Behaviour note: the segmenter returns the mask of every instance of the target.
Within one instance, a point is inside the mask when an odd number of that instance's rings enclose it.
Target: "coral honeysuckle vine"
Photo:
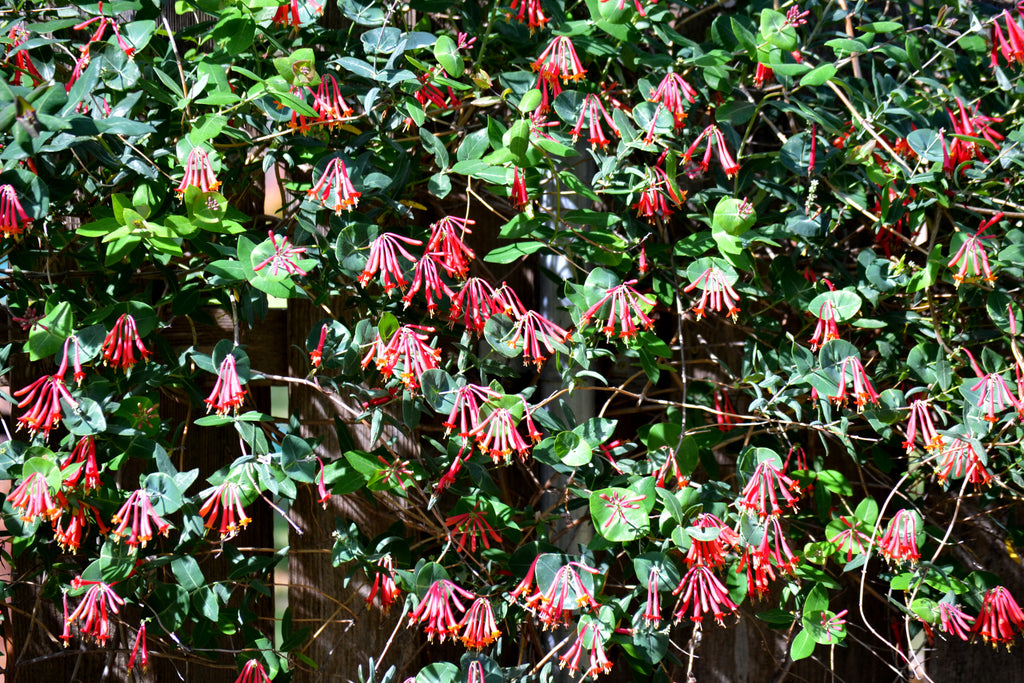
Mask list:
[[[32,3],[0,11],[0,280],[10,333],[0,352],[0,395],[8,405],[0,457],[6,552],[17,566],[4,589],[29,588],[61,615],[48,642],[122,655],[123,675],[188,655],[238,668],[238,681],[289,681],[325,664],[306,655],[316,629],[270,628],[248,606],[281,556],[232,544],[258,516],[287,520],[303,488],[332,516],[339,496],[356,495],[390,521],[382,537],[340,519],[333,555],[339,574],[366,579],[366,604],[429,641],[453,641],[437,655],[366,666],[376,681],[553,680],[559,668],[581,678],[628,671],[647,680],[678,680],[693,669],[701,630],[753,619],[772,631],[786,659],[830,666],[837,645],[881,652],[901,676],[927,676],[911,643],[948,639],[1010,647],[1024,625],[1024,576],[991,557],[1016,559],[1023,483],[1024,356],[1019,348],[1024,245],[1020,97],[1024,12],[964,8],[932,15],[928,4],[752,3],[732,8],[661,0],[515,0],[511,3],[251,2]],[[321,310],[306,339],[307,365],[277,376],[240,340],[245,329],[260,330],[272,303]],[[300,416],[273,417],[254,388],[270,384],[303,388],[332,401],[341,450],[331,448]],[[238,449],[216,466],[190,456],[188,433],[218,427],[234,430]],[[219,316],[229,321],[208,344],[195,331]],[[217,550],[233,567],[217,576],[204,559]],[[164,402],[183,403],[185,418],[161,419]],[[174,12],[189,27],[169,33]]]

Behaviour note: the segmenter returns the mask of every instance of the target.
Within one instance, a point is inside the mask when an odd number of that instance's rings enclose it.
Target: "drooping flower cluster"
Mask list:
[[[343,211],[350,210],[356,206],[361,193],[356,191],[349,177],[345,162],[339,158],[334,158],[329,162],[318,180],[307,193],[307,197],[327,208],[334,210],[337,215],[341,215]]]
[[[147,360],[153,354],[144,345],[139,335],[134,317],[127,313],[121,315],[105,338],[102,347],[102,352],[104,363],[120,370],[130,370],[137,361],[134,351],[138,351],[141,360]]]
[[[115,592],[112,585],[99,581],[90,581],[77,577],[70,582],[73,591],[88,585],[86,593],[76,609],[65,618],[66,641],[70,637],[69,626],[77,620],[80,624],[80,630],[83,635],[94,638],[103,646],[110,637],[110,613],[119,614],[119,608],[125,604],[125,600]]]
[[[524,606],[534,610],[546,628],[553,628],[570,621],[572,614],[575,610],[592,610],[596,608],[597,602],[592,593],[584,583],[580,571],[593,575],[598,573],[597,570],[579,562],[571,561],[561,566],[555,573],[546,589],[538,584],[532,593],[537,565],[543,555],[537,555],[524,578],[508,596],[514,602],[522,598]]]
[[[153,538],[154,532],[167,536],[170,529],[170,524],[161,518],[157,513],[152,504],[149,492],[143,487],[133,492],[118,511],[112,518],[112,523],[118,526],[111,531],[111,536],[118,540],[123,540],[127,545],[144,547]]]
[[[393,560],[391,554],[386,554],[377,561],[374,573],[374,580],[369,594],[366,599],[367,606],[372,605],[376,600],[381,611],[386,613],[399,596],[400,592],[395,581],[395,573]]]
[[[666,172],[658,166],[647,167],[644,183],[641,187],[639,200],[630,207],[637,210],[637,215],[651,223],[655,217],[666,219],[674,213],[673,207],[681,205],[686,198],[686,192],[677,189],[669,179]]]
[[[466,608],[460,599],[473,600],[477,597],[449,580],[440,579],[431,584],[415,610],[410,614],[408,624],[410,626],[416,623],[425,623],[424,630],[429,640],[433,640],[436,635],[442,642],[447,638],[455,636],[464,624],[456,619],[453,607],[464,614]]]
[[[188,187],[197,187],[204,193],[216,191],[221,184],[214,174],[207,151],[199,147],[194,147],[189,153],[185,165],[185,172],[184,176],[176,189],[178,193],[185,193]]]
[[[241,501],[241,486],[234,482],[226,481],[214,489],[200,508],[199,513],[205,520],[204,528],[211,529],[217,526],[222,540],[226,540],[235,536],[248,524],[252,521],[243,508]],[[220,516],[219,524],[216,520]]]
[[[837,393],[829,398],[838,405],[842,405],[847,400],[847,392],[848,372],[852,379],[853,385],[853,396],[856,407],[859,411],[868,403],[879,403],[880,398],[872,385],[860,360],[855,356],[850,356],[842,361],[840,368],[840,374]]]
[[[687,116],[687,103],[694,104],[697,93],[682,76],[675,72],[668,72],[659,84],[651,93],[648,99],[652,102],[660,102],[673,114],[674,128],[678,130],[684,127]]]
[[[223,360],[219,368],[216,383],[211,393],[205,400],[208,406],[208,412],[212,409],[218,414],[225,414],[233,409],[237,409],[243,403],[246,390],[242,388],[234,355],[230,352]]]
[[[645,312],[644,307],[653,307],[656,301],[637,292],[632,286],[637,284],[638,280],[629,280],[619,285],[607,289],[600,300],[584,312],[580,321],[581,328],[587,325],[594,316],[608,304],[608,316],[602,330],[608,338],[617,333],[621,338],[626,339],[636,336],[642,328],[646,329],[651,327],[654,321]]]
[[[410,391],[419,388],[421,377],[426,370],[438,367],[441,351],[429,345],[430,338],[427,334],[435,331],[433,327],[409,324],[398,327],[386,344],[378,333],[370,344],[370,348],[361,361],[361,366],[365,368],[372,362],[385,377],[389,378],[397,373],[399,379]]]
[[[1003,644],[1011,644],[1020,630],[1024,627],[1024,614],[1008,590],[1000,585],[986,592],[981,609],[974,623],[972,632],[983,637],[985,641],[994,645]]]
[[[18,199],[15,189],[9,184],[0,185],[0,232],[5,237],[10,237],[20,235],[31,225],[31,221]]]
[[[716,125],[712,124],[705,128],[690,146],[684,154],[683,159],[688,165],[703,140],[705,144],[704,156],[689,173],[693,178],[708,171],[712,153],[712,149],[714,149],[724,172],[730,178],[739,171],[739,165],[733,158],[729,150],[722,133]]]
[[[981,234],[1004,216],[1001,212],[989,220],[982,222],[975,234],[967,238],[947,264],[948,268],[955,268],[959,263],[959,268],[953,277],[957,287],[965,281],[981,278],[987,282],[995,282],[995,277],[992,272],[982,239],[994,239],[993,235],[983,235]]]
[[[590,650],[589,666],[582,675],[596,678],[601,674],[611,670],[612,664],[605,652],[603,643],[598,626],[593,623],[587,623],[578,631],[577,638],[567,651],[559,657],[560,668],[567,668],[570,672],[580,671],[580,659],[585,648]]]
[[[887,562],[896,563],[907,562],[913,565],[921,558],[916,539],[918,518],[913,511],[906,509],[901,509],[893,517],[887,530],[879,542],[879,546],[881,553]]]
[[[765,460],[758,465],[743,491],[739,506],[744,511],[762,517],[779,515],[782,511],[779,505],[777,491],[781,492],[786,507],[795,507],[799,499],[790,492],[800,495],[800,485],[789,477],[770,460]]]
[[[702,318],[708,306],[715,312],[722,312],[724,307],[726,314],[735,319],[740,310],[738,306],[739,295],[729,284],[726,274],[719,268],[715,266],[710,266],[696,280],[684,288],[683,292],[689,292],[698,287],[702,287],[702,294],[700,300],[693,310],[698,320]]]

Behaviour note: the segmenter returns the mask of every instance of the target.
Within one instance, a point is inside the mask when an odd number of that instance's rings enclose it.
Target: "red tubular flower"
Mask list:
[[[736,412],[727,392],[723,390],[715,390],[714,395],[715,419],[720,431],[727,432],[734,428],[738,422]]]
[[[916,436],[920,432],[926,450],[934,450],[942,447],[942,437],[938,435],[931,417],[927,402],[920,400],[916,400],[911,404],[906,431],[906,437],[903,445],[908,454],[914,449]]]
[[[415,263],[417,259],[404,248],[401,243],[416,246],[423,245],[422,241],[416,240],[398,235],[394,233],[381,233],[372,243],[370,247],[370,253],[367,263],[358,279],[360,285],[364,287],[378,273],[382,273],[385,294],[389,294],[395,287],[405,287],[408,283],[403,274],[403,268],[398,258],[399,254],[411,263]]]
[[[331,498],[331,494],[328,490],[325,483],[325,470],[324,465],[321,459],[317,456],[317,461],[319,465],[319,470],[317,480],[317,490],[319,497],[316,501],[321,504],[325,511]]]
[[[334,127],[340,124],[343,118],[350,116],[353,112],[352,108],[346,103],[341,95],[337,82],[333,75],[327,74],[322,77],[320,85],[314,96],[313,107],[318,115],[318,122],[329,127]]]
[[[22,234],[31,224],[31,220],[19,202],[15,189],[10,184],[0,185],[0,232],[5,237],[10,237]]]
[[[940,621],[940,629],[949,634],[955,635],[965,642],[969,639],[968,633],[972,630],[970,625],[976,619],[962,611],[960,607],[954,604],[943,601],[939,603]]]
[[[286,4],[279,6],[272,20],[275,24],[297,28],[301,26],[301,22],[299,13],[298,0],[290,0]],[[311,9],[310,14],[321,15],[324,11],[322,7],[312,0],[310,0]]]
[[[479,510],[479,501],[470,512],[449,516],[445,521],[446,526],[451,528],[451,534],[459,536],[457,551],[462,552],[465,548],[468,537],[470,551],[476,554],[478,538],[482,541],[484,548],[490,549],[490,540],[499,545],[504,541],[487,520],[486,515]]]
[[[516,20],[522,23],[526,23],[531,33],[540,28],[550,20],[545,16],[542,9],[540,0],[512,0],[511,6],[511,10],[517,13]]]
[[[677,460],[676,453],[669,446],[665,446],[655,452],[660,452],[664,458],[664,462],[662,462],[652,474],[654,477],[657,488],[664,488],[670,474],[674,476],[676,480],[676,488],[679,489],[685,488],[689,483],[689,479],[682,473]],[[618,472],[618,469],[613,460],[613,466]],[[611,459],[607,451],[606,455]]]
[[[268,232],[268,236],[274,248],[273,254],[253,268],[254,272],[258,272],[269,266],[271,276],[277,276],[281,270],[290,275],[307,275],[306,271],[299,267],[298,262],[302,254],[306,251],[306,247],[293,247],[289,245],[287,237],[283,235],[279,243],[272,229]]]
[[[464,237],[472,232],[467,226],[475,224],[475,220],[463,219],[452,216],[447,216],[430,225],[431,234],[426,247],[426,251],[436,257],[438,262],[449,276],[461,279],[467,276],[469,269],[469,261],[475,258],[474,252],[465,244]]]
[[[949,477],[958,478],[966,476],[969,482],[978,485],[987,485],[993,477],[969,442],[956,437],[940,451],[937,466],[937,477],[940,483],[945,483]]]
[[[997,55],[1001,54],[1008,64],[1024,64],[1024,32],[1010,14],[1008,10],[1004,10],[1001,16],[1006,27],[1006,37],[1001,30],[998,23],[999,16],[993,21],[992,36],[992,47],[990,57],[991,64],[994,70],[998,66]]]
[[[356,206],[361,193],[356,192],[350,179],[344,162],[339,158],[334,158],[328,163],[319,179],[307,193],[307,197],[325,207],[333,209],[338,216],[344,211],[350,210]]]
[[[410,305],[415,296],[422,288],[427,302],[427,309],[430,316],[434,316],[438,308],[438,302],[444,297],[451,298],[455,294],[441,278],[437,267],[439,262],[436,255],[428,251],[417,263],[414,269],[413,280],[411,285],[402,298],[405,308]]]
[[[840,338],[836,318],[836,310],[831,300],[826,300],[819,310],[818,319],[814,333],[810,340],[811,350],[814,351],[821,347],[825,342]]]
[[[459,292],[452,297],[449,313],[449,321],[456,322],[462,316],[463,322],[467,329],[479,335],[483,333],[487,320],[494,315],[503,312],[501,307],[493,300],[494,290],[485,279],[474,277],[466,280]]]
[[[636,9],[640,17],[646,17],[647,15],[641,0],[633,0]],[[601,3],[613,1],[617,2],[617,9],[621,11],[625,8],[627,0],[600,0]],[[657,0],[652,0],[651,4],[656,4]]]
[[[30,523],[40,518],[51,520],[57,520],[61,514],[61,509],[54,501],[50,494],[49,488],[45,478],[40,472],[33,472],[7,496],[7,500],[14,509],[23,511],[18,515],[21,520]]]
[[[612,665],[606,655],[598,627],[594,624],[587,623],[579,633],[577,639],[567,652],[560,657],[560,668],[568,667],[570,671],[578,671],[580,659],[589,637],[590,645],[590,659],[589,666],[584,673],[584,677],[590,676],[596,679],[599,675],[611,669]]]
[[[408,324],[400,327],[392,336],[386,345],[378,334],[371,344],[371,348],[361,361],[361,365],[364,369],[372,361],[385,377],[393,376],[397,367],[401,368],[398,377],[410,391],[419,388],[421,377],[426,370],[438,367],[441,353],[440,349],[433,348],[428,344],[429,338],[426,333],[434,333],[433,327]]]
[[[523,460],[528,455],[530,446],[518,431],[516,421],[510,410],[505,408],[495,408],[469,432],[469,436],[476,440],[478,446],[481,451],[490,455],[495,462],[507,461],[514,451]]]
[[[125,605],[124,600],[113,590],[112,585],[99,581],[86,581],[77,576],[71,583],[73,590],[85,586],[89,586],[82,601],[78,606],[66,619],[67,625],[79,620],[82,634],[89,637],[93,637],[103,646],[110,637],[109,613],[119,613],[119,607]]]
[[[603,297],[583,314],[580,321],[580,327],[587,325],[592,317],[598,313],[605,305],[609,304],[607,321],[602,330],[609,338],[618,330],[619,336],[624,339],[637,335],[639,331],[637,324],[646,329],[650,328],[654,321],[644,311],[643,306],[655,306],[655,301],[637,292],[632,286],[638,282],[634,279],[625,282],[620,285],[607,289]]]
[[[799,484],[787,476],[770,461],[766,460],[758,465],[754,473],[742,492],[742,498],[737,505],[744,511],[750,513],[756,513],[759,517],[774,516],[780,515],[782,510],[779,506],[776,490],[781,491],[786,507],[795,507],[798,502],[798,497],[790,494],[791,491],[799,495],[800,491]]]
[[[687,103],[694,104],[697,92],[677,73],[669,72],[651,93],[648,99],[652,102],[660,102],[672,113],[676,130],[683,128],[687,117]]]
[[[102,521],[99,512],[95,507],[83,502],[69,503],[62,493],[58,492],[57,496],[63,507],[69,510],[71,515],[65,528],[62,516],[53,521],[54,536],[60,546],[68,552],[77,552],[89,522],[86,512],[90,512],[97,524],[101,534],[105,534],[109,531]]]
[[[204,400],[208,405],[208,413],[212,408],[218,414],[225,414],[233,409],[237,409],[243,403],[246,390],[242,388],[240,379],[237,372],[236,361],[234,355],[230,353],[224,359],[219,367],[217,380],[211,394]]]
[[[7,59],[5,63],[13,68],[16,73],[23,74],[28,74],[32,81],[33,87],[40,85],[45,80],[39,72],[30,57],[27,49],[20,48],[30,38],[23,22],[13,24],[8,34],[9,42],[7,48]],[[10,61],[10,54],[14,52],[14,65]],[[20,76],[13,84],[22,84]]]
[[[658,578],[660,571],[656,566],[652,566],[647,582],[647,589],[644,613],[642,619],[651,627],[657,627],[662,620],[660,600],[660,594],[658,586]]]
[[[502,633],[497,627],[490,602],[486,598],[478,596],[466,612],[458,627],[464,629],[459,638],[466,647],[479,650],[493,643]]]
[[[900,563],[904,562],[915,563],[920,559],[916,538],[917,530],[917,517],[911,510],[901,509],[895,515],[890,522],[888,529],[879,542],[880,551],[887,562]]]
[[[976,635],[980,634],[986,641],[995,644],[1011,644],[1015,638],[1016,634],[1024,625],[1024,614],[1008,590],[1001,586],[997,586],[985,594],[982,606],[972,629],[972,634]]]
[[[856,408],[860,411],[867,402],[878,404],[880,399],[873,387],[860,360],[853,356],[845,358],[841,366],[839,384],[837,394],[829,398],[838,405],[843,403],[846,399],[847,370],[848,366],[852,366],[850,372],[853,382]]]
[[[127,664],[127,670],[132,671],[137,660],[138,660],[140,669],[144,672],[148,669],[148,650],[146,640],[146,622],[142,622],[137,632],[136,639]]]
[[[700,513],[693,524],[698,531],[689,534],[692,540],[691,545],[684,560],[688,566],[722,567],[725,562],[725,555],[739,540],[739,534],[727,526],[715,515],[708,513]],[[717,531],[717,535],[707,540],[701,540],[707,536],[707,531]]]
[[[155,532],[167,536],[171,525],[158,515],[153,507],[147,489],[136,489],[112,518],[112,523],[118,526],[111,531],[111,535],[117,540],[128,538],[124,541],[130,546],[137,546],[145,547],[148,541],[152,540],[155,527]]]
[[[458,430],[459,436],[466,438],[477,429],[479,421],[480,405],[502,395],[488,387],[471,384],[466,384],[455,390],[455,398],[452,410],[443,425],[446,429],[446,437],[453,430]]]
[[[461,612],[467,611],[459,598],[464,598],[468,600],[475,599],[476,595],[461,588],[449,580],[440,579],[434,582],[429,588],[417,607],[410,615],[408,625],[410,626],[418,622],[425,622],[424,630],[431,641],[437,636],[443,641],[449,637],[453,637],[462,626],[462,622],[457,621],[453,611],[452,604]]]
[[[528,196],[524,175],[517,165],[514,169],[513,181],[510,192],[510,198],[511,202],[515,208],[522,210],[530,204],[530,200]]]
[[[736,610],[739,606],[731,600],[725,587],[709,567],[701,565],[697,565],[690,568],[674,591],[672,595],[682,594],[674,616],[677,622],[687,616],[687,610],[693,605],[689,617],[693,622],[701,623],[706,613],[713,613],[715,620],[721,623],[723,616]]]
[[[753,84],[755,88],[763,88],[766,83],[769,83],[774,80],[774,73],[772,69],[766,65],[759,62],[756,66]]]
[[[652,223],[655,216],[666,219],[672,215],[673,211],[672,207],[681,205],[686,198],[686,192],[677,190],[670,181],[665,171],[658,167],[648,167],[646,171],[644,185],[641,186],[639,200],[630,207],[637,210],[637,215]]]
[[[577,562],[570,562],[558,569],[546,592],[539,589],[525,601],[526,606],[537,610],[538,617],[548,629],[570,621],[572,611],[579,609],[591,610],[598,604],[593,596],[583,583],[577,569],[596,575],[597,570]],[[532,579],[532,570],[528,577]]]
[[[556,36],[539,57],[532,65],[533,70],[539,73],[542,79],[554,81],[560,78],[565,83],[585,78],[586,72],[577,55],[571,40],[568,36]]]
[[[693,309],[698,321],[702,318],[708,305],[716,312],[722,312],[723,306],[727,307],[727,314],[735,319],[740,310],[738,306],[739,295],[729,284],[724,272],[717,267],[712,266],[707,269],[691,284],[684,288],[683,292],[689,292],[700,286],[702,290],[701,300]]]
[[[43,432],[45,436],[62,418],[62,400],[75,410],[79,404],[73,399],[64,382],[63,376],[66,371],[66,355],[65,362],[56,374],[41,377],[29,385],[12,393],[16,397],[24,397],[18,404],[19,409],[32,405],[28,412],[18,418],[19,425],[35,432]]]
[[[69,489],[74,489],[81,483],[85,493],[97,488],[100,484],[98,467],[96,459],[95,438],[91,434],[80,439],[69,455],[60,466],[62,472],[72,467],[74,471],[64,478],[63,485]]]
[[[985,410],[984,419],[993,423],[997,421],[995,413],[1004,409],[1008,403],[1019,412],[1024,411],[1024,407],[1021,403],[1010,391],[1004,378],[997,373],[990,373],[979,380],[971,389],[973,391],[982,390],[977,406]]]
[[[610,141],[605,135],[601,123],[602,119],[615,135],[620,135],[618,128],[596,94],[591,93],[586,95],[578,120],[571,132],[574,142],[578,137],[584,126],[588,125],[589,133],[588,141],[592,147],[606,148]]]
[[[185,174],[176,191],[183,194],[189,186],[198,187],[203,193],[216,191],[221,184],[216,178],[210,164],[207,152],[198,146],[190,151],[185,164]]]
[[[233,482],[225,481],[215,489],[200,508],[199,513],[205,520],[205,528],[212,529],[217,525],[218,514],[220,516],[219,531],[222,541],[233,537],[252,521],[245,512],[241,503],[241,488],[239,484]]]
[[[959,264],[959,270],[953,276],[956,287],[965,281],[980,278],[988,282],[994,282],[996,278],[992,273],[982,239],[994,239],[993,235],[981,236],[984,231],[1003,217],[1003,213],[999,213],[992,218],[982,223],[974,235],[968,237],[946,266],[952,268]]]
[[[739,166],[732,157],[725,142],[724,136],[716,125],[712,124],[705,128],[687,150],[684,154],[683,159],[685,163],[689,164],[693,155],[702,141],[706,141],[704,157],[697,165],[697,169],[691,173],[692,178],[708,170],[713,146],[716,150],[719,161],[727,176],[731,177],[738,172]]]
[[[255,659],[247,661],[243,667],[240,674],[235,683],[272,683],[264,668],[262,663]]]
[[[310,363],[315,368],[319,368],[322,362],[324,346],[329,329],[326,323],[322,325],[320,333],[318,345],[314,350],[310,352]]]
[[[379,609],[386,614],[401,593],[395,582],[395,576],[393,562],[391,555],[386,553],[376,564],[377,569],[374,575],[374,581],[370,592],[365,602],[369,607],[379,596]]]
[[[514,347],[522,339],[524,363],[534,363],[538,370],[549,355],[555,352],[555,344],[562,344],[570,337],[570,333],[534,311],[530,310],[516,320],[507,345]],[[547,352],[542,351],[541,344]]]
[[[747,593],[755,599],[763,598],[770,590],[770,583],[777,578],[769,557],[764,557],[761,548],[747,544],[736,568],[737,574],[746,573],[747,579]]]
[[[102,347],[102,352],[104,363],[120,370],[127,370],[133,367],[137,361],[134,354],[137,349],[141,360],[147,360],[153,353],[146,349],[138,333],[136,323],[132,315],[122,314],[117,320],[110,332],[106,335]]]
[[[780,571],[786,574],[792,574],[799,562],[799,558],[790,549],[783,534],[778,517],[771,517],[766,521],[761,540],[758,547],[758,554],[766,562],[770,560]],[[770,525],[772,534],[768,532]]]

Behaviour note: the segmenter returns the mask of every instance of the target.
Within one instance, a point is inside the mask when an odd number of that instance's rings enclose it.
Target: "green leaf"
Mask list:
[[[445,34],[438,37],[433,50],[435,58],[438,62],[451,78],[457,79],[462,75],[465,69],[465,63],[454,40]]]
[[[741,235],[752,227],[756,223],[757,215],[750,203],[744,200],[740,200],[730,197],[726,197],[717,202],[712,221],[712,227],[714,231],[727,233],[731,235]]]
[[[891,21],[866,22],[858,27],[860,31],[875,33],[880,33],[899,32],[903,27],[899,22]]]
[[[486,262],[503,264],[512,263],[521,259],[547,246],[547,243],[536,241],[523,241],[500,247],[489,252],[483,259]]]
[[[590,493],[590,510],[595,529],[606,539],[613,542],[621,542],[633,540],[648,532],[650,522],[649,515],[655,501],[653,492],[636,492],[629,489],[612,487]],[[645,479],[653,485],[653,479]]]
[[[58,303],[41,319],[35,322],[30,329],[28,340],[24,349],[29,352],[30,360],[35,361],[54,354],[61,350],[65,340],[72,334],[74,322],[70,303],[63,301]]]
[[[797,49],[798,41],[796,31],[788,22],[785,15],[773,10],[765,9],[761,11],[760,22],[760,31],[765,41],[787,52]]]
[[[177,558],[171,562],[171,569],[177,581],[178,585],[190,592],[197,590],[205,586],[205,578],[196,560],[191,555],[184,555]]]
[[[845,322],[853,318],[859,311],[862,300],[856,293],[848,289],[825,292],[815,297],[808,306],[807,311],[820,318],[825,311],[826,304],[831,303],[836,322]]]
[[[834,65],[826,63],[818,66],[803,76],[800,81],[800,86],[815,87],[823,85],[837,74],[837,69]]]

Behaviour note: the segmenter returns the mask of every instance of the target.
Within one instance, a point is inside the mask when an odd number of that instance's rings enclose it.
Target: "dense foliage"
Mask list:
[[[374,496],[395,524],[379,538],[339,520],[337,570],[369,577],[373,608],[396,610],[431,639],[459,641],[467,653],[401,674],[421,681],[548,680],[559,666],[593,677],[618,665],[667,681],[709,620],[759,619],[786,635],[793,660],[843,644],[855,630],[862,647],[894,651],[906,664],[914,634],[1012,644],[1024,619],[1004,576],[963,550],[983,536],[1007,556],[1022,538],[1013,521],[1024,487],[1020,450],[1024,397],[1019,290],[1024,277],[1021,118],[1024,17],[903,3],[700,6],[669,0],[372,3],[256,0],[179,0],[172,10],[194,20],[173,34],[158,2],[121,0],[60,6],[23,3],[2,13],[5,54],[0,85],[2,282],[7,310],[24,335],[1,350],[5,368],[31,376],[2,394],[14,407],[0,461],[9,552],[23,569],[15,576],[64,611],[63,640],[131,651],[130,669],[178,644],[214,656],[232,634],[241,681],[283,680],[318,663],[296,653],[309,632],[256,630],[241,595],[260,592],[277,556],[239,551],[230,545],[257,507],[285,516],[304,486],[326,505],[334,494]],[[308,366],[293,377],[271,376],[238,344],[240,329],[261,326],[272,300],[312,300],[325,315],[307,334]],[[334,397],[342,452],[330,452],[300,424],[253,408],[250,381],[298,385]],[[186,433],[227,425],[238,431],[233,463],[217,470],[187,457]],[[213,347],[171,345],[165,332],[210,321],[221,310],[235,328]],[[230,580],[209,581],[196,558],[203,548],[221,543],[233,567]],[[193,406],[189,423],[160,420],[158,406],[170,395]],[[519,633],[555,628],[557,648],[533,648]],[[388,424],[417,435],[415,448],[398,449]],[[899,627],[873,621],[865,603],[878,602]]]

